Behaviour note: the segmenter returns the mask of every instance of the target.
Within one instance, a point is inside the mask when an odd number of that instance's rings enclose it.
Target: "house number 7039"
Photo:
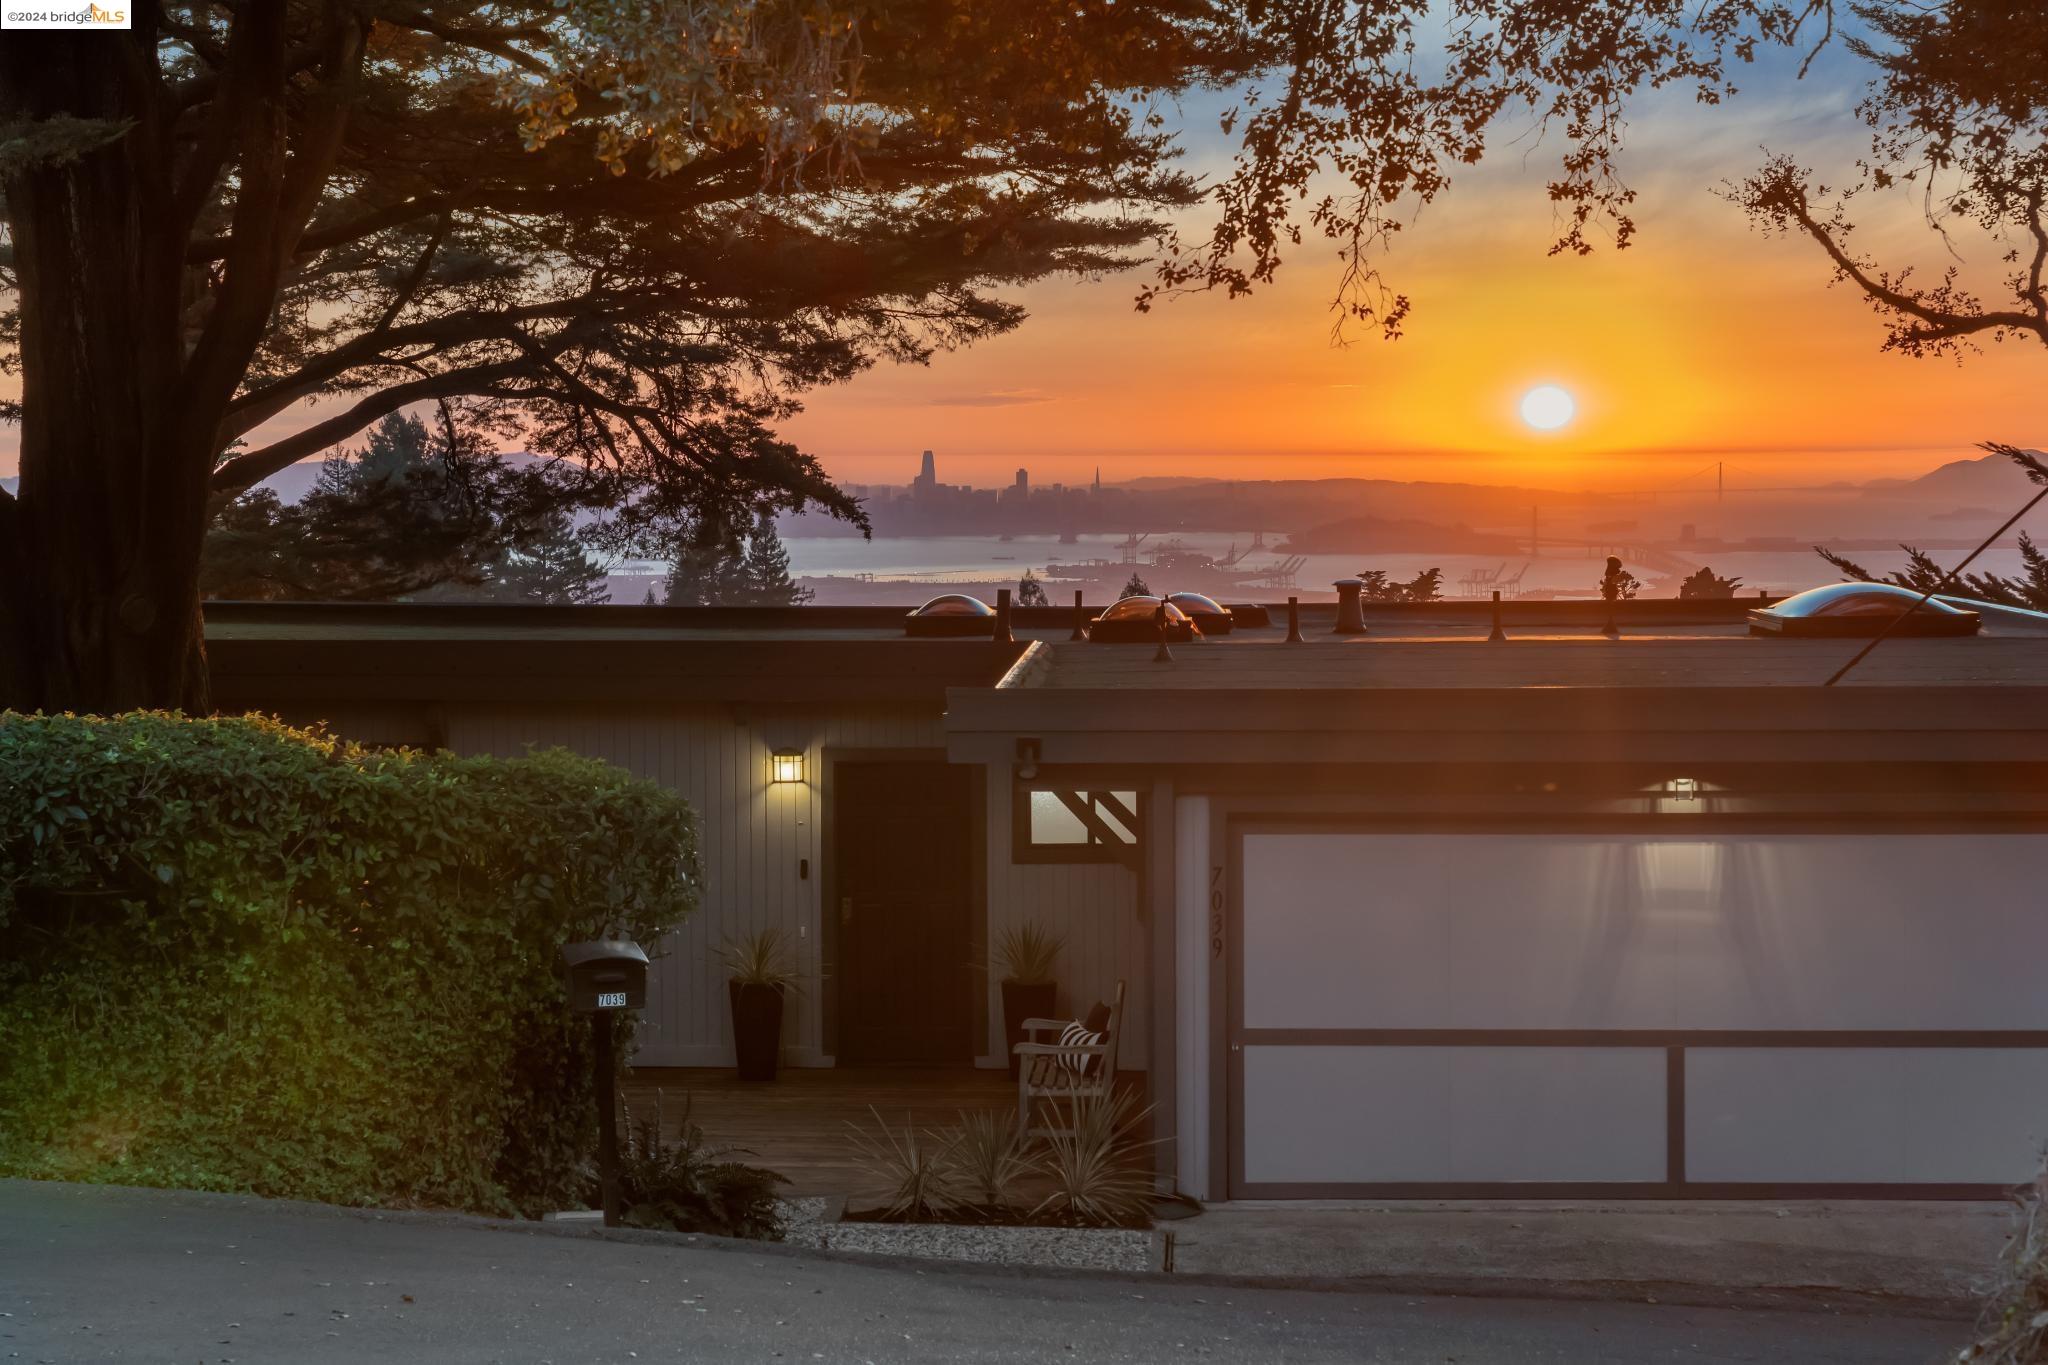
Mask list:
[[[623,992],[599,993],[597,1000],[597,1007],[601,1009],[624,1009],[627,1005],[627,994]]]

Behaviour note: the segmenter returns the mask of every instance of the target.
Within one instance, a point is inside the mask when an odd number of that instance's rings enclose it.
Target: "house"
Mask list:
[[[1751,636],[1736,602],[1623,603],[1614,640],[1598,603],[1508,603],[1500,642],[1482,604],[1367,609],[1367,635],[1333,635],[1330,608],[1305,608],[1300,644],[1276,625],[1170,647],[1071,641],[1063,608],[1016,613],[1016,641],[906,639],[902,611],[213,606],[207,616],[219,703],[326,721],[352,737],[493,752],[564,743],[677,787],[703,814],[704,911],[667,944],[642,1032],[643,1063],[718,1064],[730,1059],[717,944],[751,925],[782,924],[803,957],[787,1059],[797,1065],[1002,1062],[1002,1023],[986,947],[1005,926],[1033,918],[1066,935],[1062,1006],[1078,1014],[1125,978],[1132,993],[1123,1064],[1145,1073],[1168,1175],[1197,1197],[1985,1197],[2031,1173],[2048,1134],[2048,913],[2048,634],[2004,617],[1973,638],[1888,640],[1839,687],[1820,686],[1861,642]],[[775,751],[802,759],[796,780],[775,782]]]

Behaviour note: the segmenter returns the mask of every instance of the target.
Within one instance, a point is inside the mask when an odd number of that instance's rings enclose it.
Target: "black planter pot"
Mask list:
[[[1014,1050],[1015,1045],[1025,1040],[1022,1025],[1026,1018],[1054,1018],[1057,988],[1055,983],[1022,983],[1005,979],[1001,983],[1009,1072],[1013,1080],[1019,1073],[1019,1059]]]
[[[784,1000],[783,986],[745,983],[728,980],[738,1077],[742,1081],[773,1081],[777,1075]]]

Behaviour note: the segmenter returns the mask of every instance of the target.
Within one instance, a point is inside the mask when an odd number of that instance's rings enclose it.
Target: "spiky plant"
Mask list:
[[[889,1218],[907,1222],[937,1221],[953,1211],[961,1201],[948,1162],[949,1144],[936,1133],[916,1128],[907,1112],[903,1127],[894,1130],[871,1104],[875,1125],[873,1133],[853,1121],[847,1124],[860,1167],[878,1179],[890,1192],[882,1210]]]
[[[624,1220],[627,1225],[780,1241],[785,1230],[777,1186],[789,1183],[781,1174],[732,1159],[750,1153],[747,1149],[713,1145],[693,1119],[688,1095],[673,1140],[664,1132],[661,1120],[662,1091],[657,1090],[651,1114],[641,1119],[627,1105],[620,1146],[619,1187]]]
[[[798,974],[781,927],[769,926],[747,933],[727,942],[718,952],[732,979],[742,985],[763,985],[788,990],[798,986]]]
[[[1066,1096],[1068,1128],[1049,1135],[1043,1169],[1054,1182],[1055,1190],[1032,1210],[1032,1217],[1047,1216],[1061,1222],[1098,1226],[1127,1226],[1147,1223],[1154,1196],[1152,1177],[1142,1153],[1159,1140],[1138,1136],[1152,1107],[1139,1108],[1132,1093],[1112,1091],[1108,1094]]]
[[[995,953],[1002,979],[1025,985],[1045,984],[1055,980],[1058,960],[1065,947],[1065,938],[1034,921],[1027,921],[1007,928],[998,936]]]
[[[975,1200],[985,1206],[1000,1208],[1010,1205],[1015,1183],[1039,1168],[1011,1114],[987,1110],[960,1113],[960,1123],[950,1147],[950,1164],[957,1183]]]
[[[2019,1212],[2018,1227],[2001,1256],[1998,1281],[1980,1320],[1980,1338],[1955,1357],[1960,1365],[2031,1365],[2048,1359],[2048,1165],[2033,1180],[2013,1193]]]

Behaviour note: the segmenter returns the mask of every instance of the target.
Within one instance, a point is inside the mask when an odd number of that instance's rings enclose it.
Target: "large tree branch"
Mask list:
[[[624,322],[659,314],[694,301],[679,291],[593,292],[514,308],[467,312],[361,334],[306,362],[290,374],[241,395],[229,405],[221,442],[239,437],[302,398],[313,396],[352,370],[392,364],[391,354],[407,350],[415,361],[465,345],[507,337],[524,323],[573,320],[592,324]]]
[[[1870,299],[1906,317],[1917,319],[1920,325],[1909,329],[1907,334],[1915,341],[1945,341],[1990,330],[2005,329],[2035,332],[2048,342],[2048,315],[2007,310],[1963,312],[1932,306],[1920,295],[1893,288],[1871,274],[1864,263],[1843,249],[1830,224],[1815,217],[1802,188],[1788,184],[1778,193],[1778,202],[1789,217],[1823,250],[1838,271]]]
[[[342,412],[261,448],[237,454],[218,464],[208,485],[216,499],[233,496],[300,460],[334,446],[383,417],[413,403],[463,395],[514,377],[528,367],[523,359],[478,368],[437,373],[369,395]]]
[[[378,16],[381,21],[436,37],[447,43],[496,56],[539,76],[553,78],[556,74],[555,69],[517,44],[521,40],[533,42],[546,41],[546,30],[531,26],[493,29],[450,24],[423,10],[393,7],[382,10]]]
[[[476,187],[465,192],[411,197],[304,231],[294,244],[293,257],[301,259],[360,241],[396,227],[466,209],[555,218],[609,212],[650,218],[676,215],[717,202],[743,200],[758,191],[758,181],[730,173],[721,177],[703,176],[696,179],[694,190],[681,174],[665,182],[622,186],[616,178],[608,177],[518,185],[500,184]],[[186,251],[187,263],[204,264],[224,258],[233,246],[232,234],[195,240]]]

